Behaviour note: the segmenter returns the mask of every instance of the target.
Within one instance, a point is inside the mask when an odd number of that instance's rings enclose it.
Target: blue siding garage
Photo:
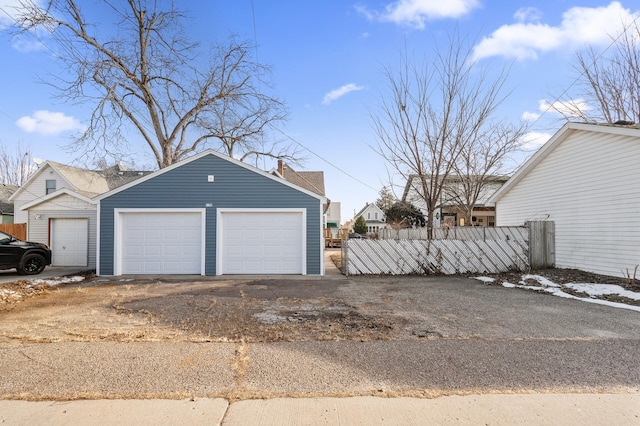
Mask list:
[[[147,274],[194,274],[210,275],[233,274],[297,274],[322,275],[324,270],[322,235],[322,204],[326,202],[325,198],[258,169],[213,151],[209,150],[166,168],[105,194],[99,198],[98,216],[99,222],[98,275]]]

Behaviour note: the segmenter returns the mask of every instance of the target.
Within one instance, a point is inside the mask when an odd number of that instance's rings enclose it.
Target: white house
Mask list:
[[[354,217],[353,224],[357,218],[361,216],[365,219],[367,226],[367,235],[373,235],[378,233],[380,229],[387,228],[386,219],[384,212],[374,203],[367,203],[364,208],[359,211]]]
[[[52,249],[52,266],[85,266],[92,269],[96,266],[97,208],[96,196],[143,176],[146,172],[131,171],[119,165],[100,171],[87,170],[51,161],[47,161],[19,188],[12,195],[9,200],[14,203],[14,223],[27,223],[27,239],[48,244]]]
[[[487,176],[473,207],[470,223],[465,223],[465,215],[460,206],[467,203],[461,177],[457,175],[450,175],[446,180],[440,200],[440,207],[434,211],[433,228],[444,226],[495,226],[495,210],[493,206],[487,204],[487,199],[509,179],[505,176]],[[402,201],[410,203],[420,210],[427,219],[427,208],[418,176],[412,174],[408,178],[403,194]]]
[[[573,268],[613,276],[623,276],[627,269],[631,271],[640,263],[640,125],[620,125],[567,123],[545,144],[519,168],[506,184],[493,194],[488,201],[495,203],[497,226],[521,225],[531,220],[549,220],[555,222],[555,252],[556,266],[562,268]]]

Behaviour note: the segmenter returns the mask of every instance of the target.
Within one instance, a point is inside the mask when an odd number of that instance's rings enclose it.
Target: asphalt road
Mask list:
[[[291,300],[304,305],[305,297],[348,301],[365,316],[393,314],[407,325],[406,334],[370,341],[293,341],[236,343],[173,341],[20,343],[20,338],[0,344],[0,398],[11,399],[186,398],[225,398],[232,401],[256,398],[365,395],[427,397],[452,394],[554,392],[640,392],[640,315],[635,312],[523,291],[487,286],[467,278],[382,277],[346,280],[262,281],[257,285],[232,283],[209,291],[219,290],[225,297],[258,298],[262,293],[269,302]],[[423,339],[410,334],[411,329],[426,332]]]

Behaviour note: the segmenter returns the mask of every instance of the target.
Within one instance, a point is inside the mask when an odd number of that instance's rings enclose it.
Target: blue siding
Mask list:
[[[114,275],[114,208],[204,208],[208,202],[214,206],[206,208],[206,224],[205,237],[206,241],[205,270],[206,275],[216,275],[216,213],[218,208],[306,208],[307,228],[307,274],[314,275],[321,274],[322,245],[320,240],[321,236],[320,200],[263,175],[257,173],[212,154],[209,154],[100,200],[100,275]],[[216,181],[212,183],[207,181],[207,175],[214,175]]]

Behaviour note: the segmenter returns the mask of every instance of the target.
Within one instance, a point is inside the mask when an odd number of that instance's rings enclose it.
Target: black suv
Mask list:
[[[3,232],[0,232],[0,270],[16,268],[19,274],[28,275],[38,274],[42,272],[46,266],[51,264],[51,251],[47,245],[39,243],[23,241]]]

